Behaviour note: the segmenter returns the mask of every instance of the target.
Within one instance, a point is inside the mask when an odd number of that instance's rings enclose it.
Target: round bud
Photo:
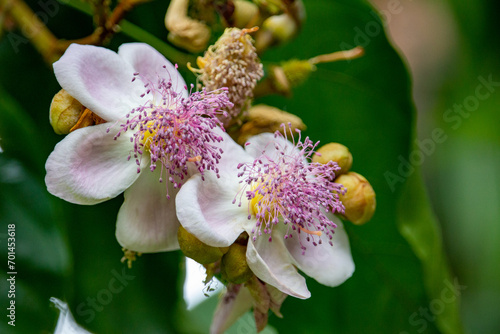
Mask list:
[[[206,24],[188,16],[189,0],[172,0],[169,5],[165,18],[165,25],[169,33],[167,37],[171,43],[190,52],[198,53],[204,50],[208,44],[211,34],[211,29]]]
[[[73,126],[77,123],[83,110],[85,109],[80,102],[79,102],[71,96],[62,88],[54,97],[51,103],[50,108],[50,113],[49,117],[50,123],[54,130],[56,134],[68,134]]]
[[[213,247],[205,244],[198,239],[181,226],[180,225],[177,235],[181,251],[183,252],[185,256],[190,258],[201,264],[207,264],[215,262],[219,260],[227,250],[216,247]]]
[[[235,243],[229,247],[228,252],[222,257],[221,266],[221,272],[222,278],[232,283],[237,284],[241,284],[245,282],[253,276],[253,273],[249,267],[246,260],[246,247],[247,246]]]
[[[296,129],[305,130],[306,127],[302,120],[297,116],[286,112],[274,107],[262,104],[259,104],[251,107],[248,112],[245,123],[241,126],[237,140],[238,143],[242,145],[251,137],[261,133],[268,132],[273,133],[277,131],[282,131],[282,124],[289,124],[292,131]]]
[[[335,173],[338,175],[347,173],[350,169],[353,163],[353,159],[352,155],[346,146],[338,143],[329,143],[324,145],[317,150],[312,159],[313,162],[317,162],[323,164],[333,161],[337,163],[341,169],[341,170]]]
[[[334,181],[343,185],[348,190],[344,195],[340,195],[340,199],[345,207],[345,216],[348,220],[357,225],[361,225],[369,221],[372,217],[376,208],[376,199],[375,193],[371,185],[362,175],[352,172],[348,172],[347,174],[341,175]]]
[[[235,9],[233,14],[234,26],[240,28],[244,28],[252,26],[257,22],[259,13],[259,8],[255,3],[243,0],[235,0],[234,3]]]
[[[295,87],[305,82],[309,77],[312,72],[316,70],[316,66],[307,60],[303,60],[291,59],[292,60],[285,61],[281,63],[281,66],[288,82],[290,86]]]
[[[262,52],[272,45],[280,44],[291,40],[297,33],[299,29],[296,21],[288,14],[284,13],[285,14],[275,15],[271,16],[264,21],[261,28],[256,36],[256,43],[255,45],[258,52]]]

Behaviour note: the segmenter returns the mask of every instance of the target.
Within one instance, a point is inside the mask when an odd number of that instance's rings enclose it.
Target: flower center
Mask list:
[[[275,197],[262,183],[255,183],[253,187],[252,186],[253,197],[250,202],[249,206],[253,215],[262,219],[266,221],[276,221],[280,218],[279,215],[276,204],[274,201]]]
[[[216,144],[222,141],[222,137],[214,131],[217,126],[222,127],[222,123],[218,120],[217,115],[226,113],[221,110],[232,105],[228,99],[225,88],[211,92],[204,91],[192,93],[187,97],[173,90],[172,82],[159,77],[157,85],[150,83],[145,84],[146,92],[140,96],[147,99],[145,103],[133,109],[126,116],[127,120],[121,127],[115,138],[128,131],[132,132],[131,141],[133,145],[133,152],[129,157],[133,154],[138,166],[141,166],[141,160],[145,155],[150,158],[150,170],[154,172],[159,162],[162,172],[166,170],[169,181],[173,183],[175,188],[180,188],[188,175],[188,162],[193,163],[199,172],[203,175],[205,170],[213,170],[218,174],[217,164],[221,157],[222,151]],[[159,181],[163,182],[161,176]],[[138,167],[138,172],[142,171]]]
[[[150,145],[153,139],[156,132],[157,131],[152,129],[153,123],[152,121],[149,121],[146,125],[147,130],[145,131],[144,131],[142,139],[140,144],[142,144],[146,149],[148,152],[150,149]]]
[[[260,203],[264,198],[264,196],[259,193],[261,192],[257,192],[254,196],[250,201],[250,207],[252,211],[252,214],[255,216],[259,213],[260,209]]]
[[[306,159],[311,157],[317,144],[306,138],[303,143],[299,141],[293,148],[283,140],[287,137],[275,141],[273,148],[277,151],[269,154],[265,151],[253,163],[241,164],[237,167],[242,169],[239,176],[244,178],[244,185],[240,191],[239,196],[245,195],[249,202],[249,219],[256,218],[256,226],[252,231],[254,240],[263,233],[271,235],[273,227],[281,221],[287,227],[284,238],[288,239],[298,234],[304,252],[306,248],[302,242],[302,237],[316,245],[322,243],[321,235],[325,234],[331,241],[336,225],[326,217],[326,211],[343,212],[344,208],[339,199],[339,194],[344,192],[342,185],[334,183],[335,173],[340,168],[335,163],[331,162],[327,164],[308,163]],[[278,131],[275,137],[283,136]]]

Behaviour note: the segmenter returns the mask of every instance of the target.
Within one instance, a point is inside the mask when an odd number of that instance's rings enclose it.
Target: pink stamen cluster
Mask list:
[[[293,142],[295,147],[290,151],[275,142],[274,148],[279,154],[279,159],[274,159],[264,151],[261,156],[252,163],[239,164],[238,169],[242,169],[238,176],[245,178],[239,183],[246,183],[239,193],[240,201],[244,191],[249,203],[249,220],[254,212],[257,222],[255,227],[252,231],[254,240],[263,233],[271,234],[274,225],[278,224],[281,217],[284,224],[288,226],[284,239],[292,238],[291,230],[298,234],[299,240],[304,254],[306,248],[302,242],[302,234],[305,233],[305,239],[315,246],[322,243],[320,236],[323,232],[328,236],[330,245],[336,225],[325,216],[325,211],[344,213],[345,208],[339,198],[339,194],[346,191],[342,185],[334,182],[335,174],[340,168],[337,163],[331,161],[327,164],[313,163],[308,163],[318,143],[314,143],[307,137],[301,143],[300,130],[295,130],[300,134],[297,143]],[[286,128],[284,137],[278,130],[275,134],[275,138],[280,137],[287,139]],[[250,207],[253,199],[259,200],[254,207]],[[293,139],[292,129],[289,133]],[[270,235],[269,241],[273,241]]]
[[[173,183],[175,188],[180,188],[188,173],[188,162],[193,163],[202,176],[206,170],[213,170],[219,178],[217,165],[224,150],[213,144],[223,141],[222,137],[213,131],[219,125],[224,132],[222,124],[217,115],[227,116],[224,110],[232,105],[227,96],[227,89],[223,88],[209,92],[204,89],[200,92],[190,93],[189,97],[185,98],[173,89],[172,81],[159,78],[156,85],[149,83],[145,84],[146,92],[141,97],[149,97],[148,101],[143,105],[133,109],[126,115],[127,121],[121,127],[115,138],[128,131],[135,131],[130,139],[134,146],[133,152],[128,158],[134,157],[138,166],[142,165],[141,160],[145,150],[149,152],[150,160],[150,170],[155,171],[158,162],[161,163],[162,173],[159,182],[163,181],[163,171],[167,171],[169,181]],[[135,72],[133,81],[140,74]]]

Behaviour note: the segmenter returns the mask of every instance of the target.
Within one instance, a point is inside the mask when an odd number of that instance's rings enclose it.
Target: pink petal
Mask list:
[[[46,162],[46,173],[45,181],[49,192],[54,195],[72,203],[89,205],[99,203],[115,197],[129,187],[139,176],[135,159],[126,160],[132,147],[128,136],[124,135],[115,140],[113,131],[106,133],[109,123],[79,129],[70,133],[62,141],[58,143]]]
[[[309,298],[311,295],[307,288],[305,279],[298,273],[286,248],[284,242],[283,235],[276,226],[273,230],[273,240],[269,242],[267,233],[257,237],[255,243],[250,236],[247,247],[247,261],[250,268],[259,279],[275,287],[285,293],[303,299]],[[252,231],[247,231],[250,235]]]
[[[239,186],[238,182],[234,175],[222,173],[219,180],[212,171],[205,174],[205,181],[202,181],[201,175],[197,174],[190,178],[181,188],[176,198],[177,215],[180,222],[185,229],[206,244],[216,247],[223,247],[231,245],[244,230],[243,225],[248,224],[247,213],[247,206],[243,205],[239,208],[237,204],[232,204],[234,197],[238,190]]]
[[[287,248],[293,258],[295,263],[299,269],[309,276],[317,280],[320,283],[332,287],[338,286],[347,280],[353,274],[355,267],[350,250],[348,237],[340,220],[330,213],[328,217],[337,224],[332,241],[334,246],[328,245],[328,239],[324,233],[321,237],[323,242],[319,246],[308,245],[304,255],[302,253],[298,239],[294,238],[288,239],[286,243]]]
[[[144,103],[140,97],[144,90],[143,84],[139,81],[132,82],[134,70],[132,66],[114,52],[105,48],[87,45],[71,44],[59,61],[53,64],[55,74],[60,85],[72,96],[89,109],[107,121],[116,121],[124,117],[131,109]]]
[[[237,285],[229,284],[226,291],[220,300],[215,311],[212,323],[210,329],[210,334],[222,334],[228,329],[244,314],[251,309],[253,302],[250,292],[242,285]]]
[[[175,196],[178,190],[173,188],[172,183],[165,180],[161,183],[159,182],[160,174],[160,166],[153,172],[147,169],[143,170],[140,176],[134,184],[124,192],[124,196],[125,200],[118,214],[116,230],[116,237],[121,246],[127,249],[138,252],[147,253],[175,250],[179,248],[177,237],[177,232],[179,225],[175,212]],[[167,188],[171,198],[167,199]]]
[[[152,83],[156,85],[159,77],[163,78],[167,80],[171,80],[174,90],[175,91],[182,94],[186,97],[189,95],[185,88],[186,84],[184,80],[174,65],[155,49],[147,44],[143,43],[129,43],[121,45],[118,51],[118,54],[133,67],[135,71],[139,73],[139,76],[144,83]]]

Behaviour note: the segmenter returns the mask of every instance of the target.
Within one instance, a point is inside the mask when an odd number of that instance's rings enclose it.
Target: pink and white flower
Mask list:
[[[45,180],[49,192],[71,203],[91,205],[113,198],[124,192],[124,202],[118,214],[116,236],[120,244],[127,249],[139,252],[154,252],[178,249],[176,232],[179,224],[175,214],[175,201],[167,198],[176,195],[183,182],[194,173],[200,173],[201,178],[208,169],[218,174],[217,166],[222,150],[216,145],[228,136],[216,127],[221,124],[216,116],[223,113],[221,110],[231,105],[224,90],[189,94],[185,82],[175,67],[150,45],[140,43],[123,44],[117,53],[101,47],[72,44],[54,67],[57,80],[70,95],[107,122],[73,131],[57,144],[46,163],[47,174]]]
[[[287,294],[304,299],[310,297],[304,277],[299,274],[297,268],[324,285],[333,287],[341,284],[352,275],[354,268],[347,235],[341,222],[334,214],[344,209],[337,195],[343,191],[342,186],[333,182],[338,166],[332,162],[325,165],[307,162],[316,146],[307,138],[294,144],[278,133],[274,134],[261,134],[251,138],[244,149],[229,140],[222,143],[225,154],[219,165],[220,179],[214,174],[208,172],[203,183],[200,176],[194,176],[185,183],[176,198],[177,215],[184,228],[206,244],[217,247],[229,247],[244,231],[249,235],[246,256],[249,267],[259,279]]]

